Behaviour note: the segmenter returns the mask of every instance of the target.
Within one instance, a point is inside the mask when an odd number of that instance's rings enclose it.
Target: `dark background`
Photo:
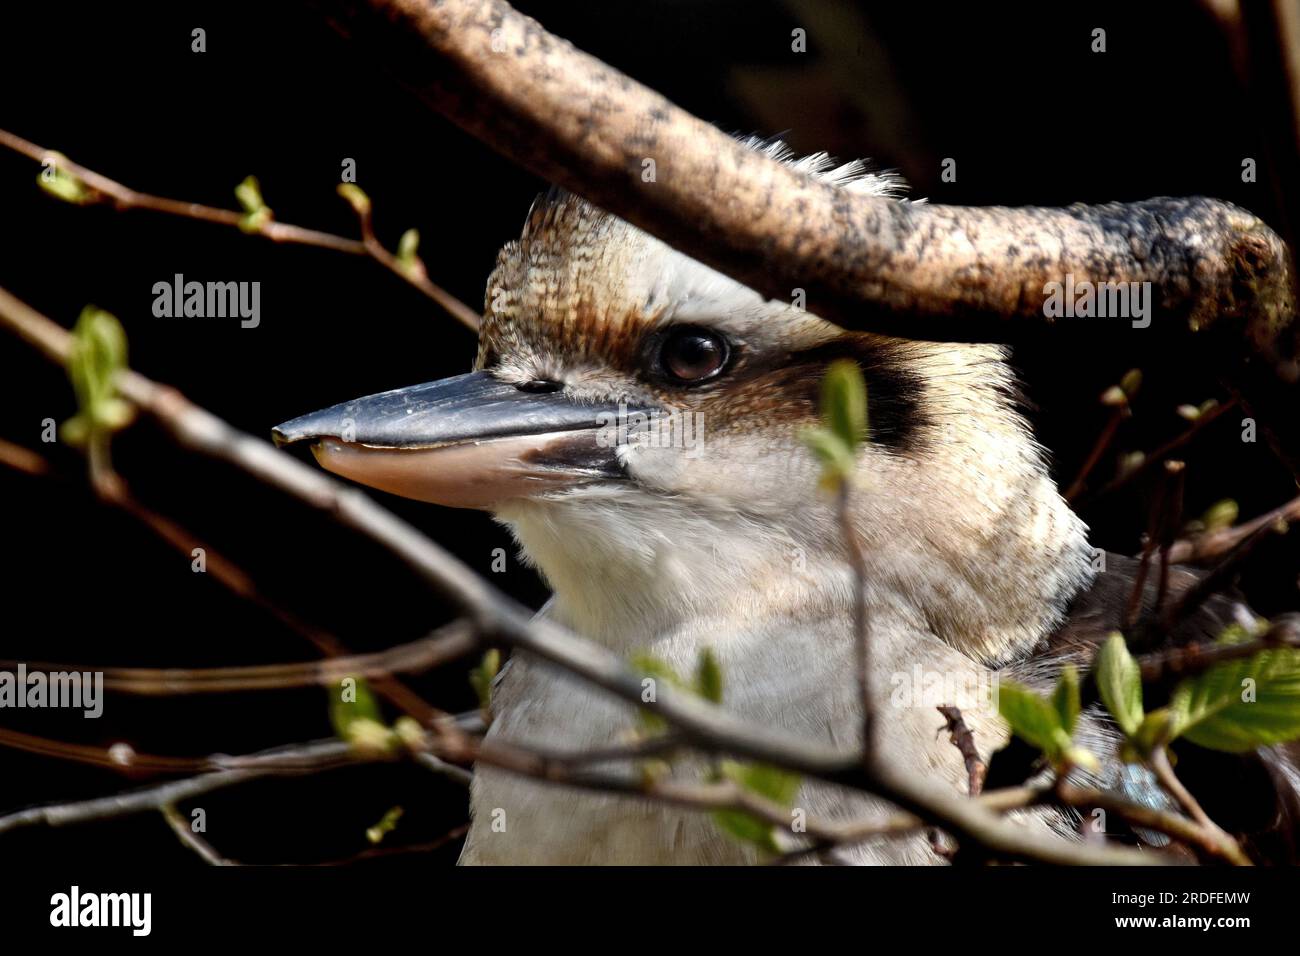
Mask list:
[[[1237,202],[1276,224],[1254,102],[1237,85],[1220,32],[1198,4],[1053,5],[644,0],[618,2],[519,2],[547,27],[730,132],[784,133],[795,149],[874,159],[905,174],[917,196],[952,204],[1061,204],[1200,194]],[[365,62],[305,5],[225,2],[53,6],[0,13],[0,126],[143,191],[232,207],[234,185],[253,172],[278,219],[353,236],[354,214],[334,193],[343,158],[354,158],[386,244],[414,225],[431,277],[477,310],[497,248],[516,234],[541,183],[436,116]],[[358,395],[463,372],[473,360],[473,339],[422,296],[371,262],[321,250],[277,245],[211,224],[57,203],[35,187],[36,163],[0,152],[0,285],[66,325],[91,301],[119,316],[129,333],[132,364],[245,430],[263,436],[280,420]],[[241,602],[126,515],[99,505],[87,491],[79,453],[39,443],[42,419],[66,420],[75,410],[65,377],[15,341],[0,338],[0,437],[46,453],[60,476],[52,481],[2,471],[4,567],[0,658],[143,666],[198,666],[312,659],[313,649],[257,609]],[[362,652],[413,639],[450,616],[447,607],[386,554],[232,470],[179,452],[146,421],[114,440],[114,462],[142,502],[175,518],[251,574],[267,595]],[[427,842],[465,821],[464,791],[424,770],[396,764],[248,785],[203,798],[209,838],[227,857],[258,863],[337,861],[367,848],[363,832],[395,804],[407,811],[390,845]],[[1025,343],[1017,352],[1035,427],[1063,484],[1073,477],[1105,421],[1096,396],[1132,366],[1147,380],[1116,447],[1148,450],[1185,428],[1174,407],[1225,394],[1191,359],[1144,333],[1099,340],[1074,332]],[[98,722],[47,711],[3,712],[4,726],[44,736],[165,754],[239,753],[330,734],[324,691],[316,690],[187,698],[110,697]],[[1247,518],[1292,497],[1295,485],[1261,443],[1240,442],[1240,416],[1228,414],[1188,452],[1187,516],[1230,496]],[[81,827],[19,831],[0,840],[3,854],[200,865],[155,816]],[[383,497],[383,502],[518,598],[539,606],[546,590],[512,555],[506,574],[490,574],[493,549],[511,544],[490,518]],[[0,750],[0,809],[108,793],[144,779]],[[242,330],[237,320],[154,319],[152,285],[180,272],[188,279],[262,282],[261,327]],[[1099,547],[1135,552],[1151,489],[1142,485],[1083,508]],[[1280,541],[1265,546],[1244,577],[1246,591],[1264,613],[1296,607],[1297,552]],[[412,679],[429,701],[454,712],[474,706],[463,666]],[[1260,159],[1260,183],[1241,182],[1242,158]],[[1093,27],[1107,29],[1107,53],[1089,52]],[[790,51],[794,27],[808,30],[808,53]],[[192,28],[207,30],[207,53],[190,52]],[[942,158],[957,159],[957,182],[940,182]],[[455,842],[432,859],[454,861]]]

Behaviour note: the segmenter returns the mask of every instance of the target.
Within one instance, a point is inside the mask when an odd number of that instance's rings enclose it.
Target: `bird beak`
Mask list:
[[[649,411],[620,404],[581,404],[559,391],[528,391],[498,380],[486,372],[476,372],[438,381],[368,396],[293,419],[272,430],[277,446],[310,441],[317,461],[327,470],[369,486],[409,498],[457,507],[487,508],[507,499],[529,497],[592,481],[628,478],[617,456],[618,439],[628,431],[614,427],[629,413]]]

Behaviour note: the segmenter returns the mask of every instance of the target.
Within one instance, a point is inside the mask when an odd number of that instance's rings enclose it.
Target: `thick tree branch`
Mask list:
[[[494,148],[542,176],[589,199],[774,298],[789,299],[794,288],[805,289],[809,309],[844,325],[918,339],[1005,339],[1017,324],[1044,323],[1044,285],[1053,281],[1150,282],[1156,327],[1225,328],[1232,342],[1249,342],[1293,384],[1297,378],[1296,343],[1289,330],[1296,306],[1287,251],[1281,239],[1249,212],[1208,198],[1177,198],[1059,209],[911,205],[846,192],[809,178],[754,152],[645,87],[551,34],[500,0],[312,0],[344,32],[357,38],[440,112]],[[655,177],[643,177],[647,160],[655,161]]]

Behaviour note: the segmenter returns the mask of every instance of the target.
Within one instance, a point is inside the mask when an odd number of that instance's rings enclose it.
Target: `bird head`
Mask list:
[[[1014,399],[1014,381],[1000,346],[913,342],[844,330],[788,302],[770,300],[577,197],[554,191],[531,209],[521,237],[503,248],[489,283],[474,372],[363,398],[289,421],[275,430],[276,442],[312,441],[318,462],[331,471],[392,493],[447,505],[487,509],[508,525],[569,610],[569,620],[592,633],[628,627],[631,619],[702,613],[761,591],[764,602],[833,604],[848,597],[836,511],[818,490],[819,463],[802,438],[819,420],[819,385],[830,363],[848,357],[861,367],[868,391],[869,433],[860,455],[852,518],[865,547],[873,589],[976,658],[998,661],[1041,637],[1088,574],[1083,528],[1059,496]],[[893,197],[898,183],[855,162],[837,168],[820,153],[794,162],[797,169],[848,190]],[[779,159],[790,161],[784,146],[761,145]]]

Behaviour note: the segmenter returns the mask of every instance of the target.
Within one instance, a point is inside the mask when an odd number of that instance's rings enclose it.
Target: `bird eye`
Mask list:
[[[708,329],[683,326],[671,330],[663,337],[658,354],[658,364],[667,377],[683,384],[693,384],[705,381],[718,375],[726,365],[730,351],[727,341],[721,336]]]

